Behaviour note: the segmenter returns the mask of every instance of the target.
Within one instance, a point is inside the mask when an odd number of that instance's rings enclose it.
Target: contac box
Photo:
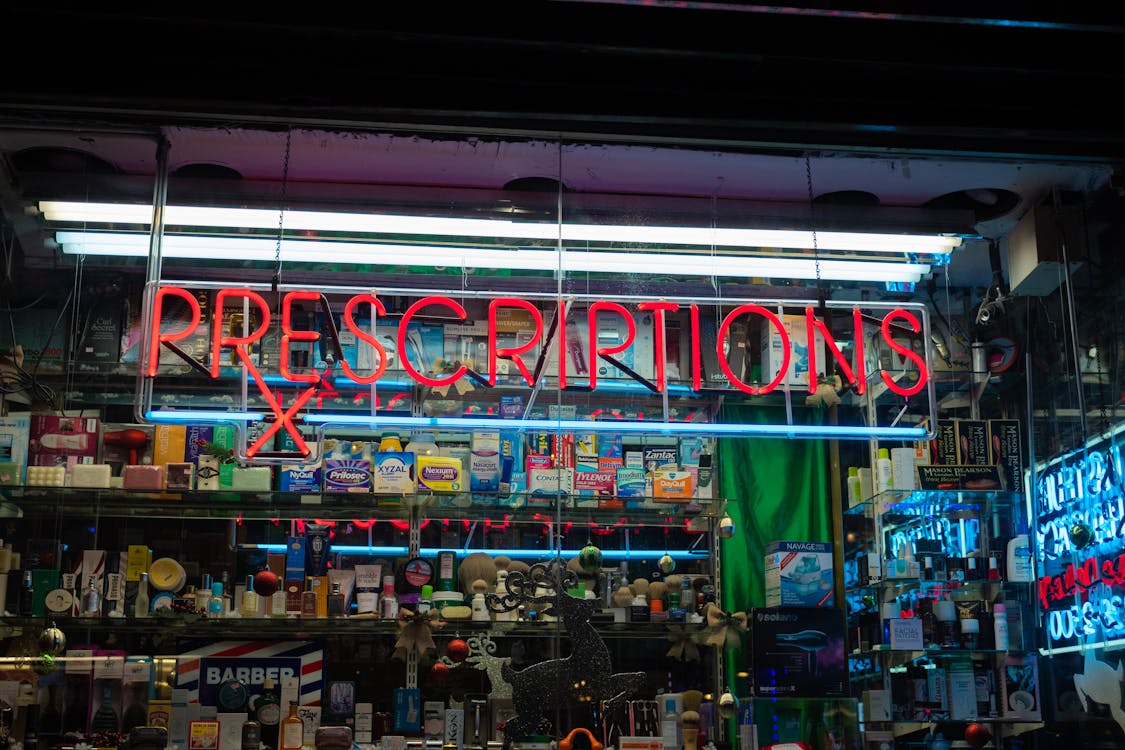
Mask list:
[[[829,607],[834,606],[834,584],[832,543],[823,542],[776,541],[767,545],[765,557],[765,582],[767,606],[800,606]]]

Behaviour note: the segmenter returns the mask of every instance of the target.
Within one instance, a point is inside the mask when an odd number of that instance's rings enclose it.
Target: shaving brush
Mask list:
[[[684,709],[681,715],[681,721],[683,728],[684,750],[697,750],[697,744],[700,728],[700,718],[699,709],[702,702],[702,692],[697,690],[684,691],[682,699]]]

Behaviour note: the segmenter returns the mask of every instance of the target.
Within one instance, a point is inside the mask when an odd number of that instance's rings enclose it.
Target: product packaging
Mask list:
[[[1000,468],[1001,489],[1022,494],[1024,490],[1024,475],[1025,465],[1021,424],[1019,420],[1009,420],[995,419],[989,421],[990,443],[992,448],[994,461]]]
[[[600,472],[594,471],[577,471],[574,475],[574,487],[577,507],[606,507],[601,505],[606,499],[613,499],[616,474],[611,471]]]
[[[752,694],[758,696],[843,697],[848,695],[847,662],[844,655],[844,624],[842,612],[833,607],[772,607],[751,609],[750,614],[750,657]]]
[[[95,417],[64,417],[48,415],[32,415],[30,425],[29,454],[28,465],[33,466],[70,466],[78,463],[89,464],[95,463],[98,450],[99,426],[99,419]]]
[[[415,454],[407,451],[394,451],[382,452],[376,451],[373,455],[372,489],[375,494],[396,495],[405,495],[412,494],[415,488]]]
[[[688,503],[692,498],[695,490],[692,473],[688,471],[662,468],[652,472],[653,497],[656,502],[669,503]]]
[[[371,444],[365,441],[341,441],[326,439],[324,443],[323,473],[324,477],[324,489],[326,493],[370,493],[372,489],[372,453]]]
[[[155,444],[156,426],[131,423],[102,422],[100,426],[100,433],[98,462],[111,465],[114,476],[121,476],[124,465],[148,465],[162,463],[155,460]]]
[[[1042,721],[1038,668],[1038,655],[1034,652],[1006,654],[1001,664],[1000,671],[1002,717],[1024,721]]]
[[[792,386],[795,390],[809,387],[810,376],[809,369],[809,349],[808,328],[804,315],[784,315],[781,319],[790,343],[789,366],[778,387]],[[781,335],[772,324],[762,325],[762,382],[769,382],[779,373],[786,354]],[[826,360],[823,341],[816,337],[816,361],[823,364]]]
[[[499,491],[500,478],[501,440],[499,430],[480,430],[473,433],[471,442],[470,473],[470,491],[474,492],[495,493]]]
[[[25,483],[25,477],[28,460],[28,451],[31,421],[29,416],[0,417],[0,485],[21,485]]]
[[[955,423],[959,463],[965,465],[989,465],[993,463],[988,421],[983,420],[956,419]]]
[[[765,581],[767,606],[799,606],[834,607],[834,589],[832,544],[827,542],[802,542],[776,541],[767,545],[765,557]]]
[[[416,455],[416,472],[418,490],[422,491],[446,493],[451,492],[460,492],[464,488],[462,475],[463,467],[461,459],[443,456]]]
[[[306,493],[321,493],[323,473],[321,465],[282,464],[280,468],[279,477],[279,487],[281,492]]]

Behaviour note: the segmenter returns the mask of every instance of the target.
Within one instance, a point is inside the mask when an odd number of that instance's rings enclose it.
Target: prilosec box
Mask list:
[[[767,545],[765,557],[765,581],[767,606],[800,606],[827,607],[834,606],[834,588],[832,543],[823,542],[776,541]]]

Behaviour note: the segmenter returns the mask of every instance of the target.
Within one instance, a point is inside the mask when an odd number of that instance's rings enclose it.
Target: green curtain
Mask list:
[[[765,606],[764,553],[766,545],[773,541],[832,541],[832,524],[828,477],[828,443],[822,440],[767,438],[729,438],[719,440],[719,474],[723,499],[728,499],[727,510],[737,527],[733,538],[721,540],[722,588],[723,609],[732,612]],[[785,423],[784,408],[733,406],[724,408],[721,421],[725,423]],[[745,648],[726,652],[727,685],[736,696],[746,696],[746,682],[735,676],[747,666]],[[794,418],[818,424],[823,415],[817,410],[795,410]]]

